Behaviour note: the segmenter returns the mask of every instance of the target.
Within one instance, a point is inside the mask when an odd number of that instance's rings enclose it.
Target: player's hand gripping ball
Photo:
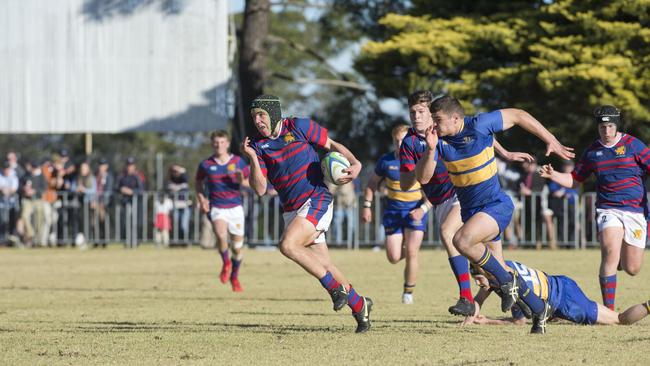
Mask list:
[[[321,169],[323,173],[326,182],[335,184],[339,184],[337,181],[341,178],[346,177],[349,173],[343,171],[350,167],[350,163],[343,155],[338,152],[329,152],[321,161]]]

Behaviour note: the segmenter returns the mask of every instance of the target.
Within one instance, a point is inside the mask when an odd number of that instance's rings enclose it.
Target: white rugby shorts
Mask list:
[[[620,227],[624,228],[624,238],[625,242],[636,247],[645,248],[647,235],[647,222],[644,215],[645,214],[626,211],[618,209],[596,209],[596,217],[599,234],[604,229],[610,227]]]
[[[313,243],[323,243],[326,241],[325,236],[325,232],[327,232],[331,223],[333,215],[333,204],[334,203],[330,202],[326,211],[320,219],[316,223],[315,227],[319,234]],[[306,218],[311,207],[311,199],[309,199],[298,209],[293,211],[285,212],[283,213],[284,225],[285,231],[288,226],[293,220],[296,216]]]
[[[441,203],[435,206],[434,211],[435,209],[435,217],[437,221],[438,225],[441,225],[447,217],[452,209],[456,205],[460,205],[460,204],[456,195],[454,195]]]
[[[227,222],[228,227],[228,231],[231,235],[242,236],[244,235],[244,228],[245,220],[243,206],[239,205],[231,208],[223,208],[211,207],[209,217],[211,221],[222,220]]]

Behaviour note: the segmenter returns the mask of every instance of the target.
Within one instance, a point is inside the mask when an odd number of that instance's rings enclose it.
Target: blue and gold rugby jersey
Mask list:
[[[387,191],[386,209],[412,209],[422,198],[421,185],[417,182],[409,189],[405,191],[400,189],[400,159],[395,156],[395,152],[390,152],[381,156],[376,165],[375,170],[376,175],[385,179]]]
[[[527,284],[529,288],[533,290],[534,294],[544,300],[548,300],[553,308],[557,309],[561,303],[562,297],[562,285],[557,276],[549,276],[544,272],[527,266],[518,262],[507,260],[504,262],[519,274],[519,275]]]
[[[498,110],[492,112],[479,114],[475,116],[465,117],[461,131],[456,135],[443,137],[439,140],[437,151],[447,170],[452,183],[455,189],[462,208],[467,209],[484,205],[492,201],[502,193],[497,173],[497,165],[494,153],[494,139],[493,134],[503,130],[502,113]]]

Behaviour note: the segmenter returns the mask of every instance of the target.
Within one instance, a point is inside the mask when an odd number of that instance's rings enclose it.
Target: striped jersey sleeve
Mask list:
[[[296,118],[294,121],[294,125],[296,133],[302,134],[306,140],[310,143],[319,147],[324,148],[327,142],[328,138],[328,132],[326,128],[322,126],[310,119],[306,118]]]

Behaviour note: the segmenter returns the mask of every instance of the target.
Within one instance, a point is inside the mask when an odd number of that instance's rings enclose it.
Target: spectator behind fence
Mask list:
[[[497,166],[499,177],[499,181],[505,192],[511,199],[514,207],[511,222],[504,232],[504,238],[507,242],[510,249],[515,249],[518,245],[522,235],[521,220],[521,213],[522,203],[519,196],[519,183],[521,179],[521,174],[516,168],[505,161],[497,158]]]
[[[181,239],[181,241],[186,242],[189,238],[189,226],[191,213],[190,209],[189,190],[188,178],[186,172],[186,168],[177,164],[172,164],[169,169],[169,179],[167,184],[167,188],[171,195],[173,200],[172,221],[174,228],[174,239]]]
[[[17,154],[13,151],[9,151],[7,154],[6,159],[9,164],[13,174],[20,180],[24,176],[26,172],[24,168],[20,166],[18,162],[18,158]]]
[[[99,163],[95,179],[97,188],[96,195],[96,212],[98,219],[98,226],[97,230],[99,237],[95,239],[95,246],[101,245],[104,249],[105,248],[109,239],[110,230],[106,226],[110,224],[106,222],[108,210],[112,202],[114,183],[114,176],[110,171],[108,161],[104,158],[100,158],[98,162]]]
[[[2,174],[0,174],[0,238],[3,242],[8,240],[14,236],[14,230],[16,222],[16,216],[19,210],[18,199],[18,194],[19,182],[18,178],[13,170],[9,161],[4,161],[2,167]]]
[[[575,219],[575,209],[578,198],[578,191],[574,188],[566,188],[553,181],[549,181],[548,185],[549,191],[549,207],[557,218],[558,230],[558,237],[563,241],[573,242],[575,239],[576,224]],[[573,161],[566,161],[562,166],[562,173],[571,173],[575,167]],[[566,202],[566,211],[565,208],[565,200]]]
[[[140,197],[144,188],[140,174],[137,170],[134,159],[130,156],[126,162],[124,173],[119,179],[117,188],[120,194],[121,212],[121,220],[120,224],[121,232],[121,238],[125,240],[129,239],[126,234],[130,232],[130,241],[126,241],[126,246],[133,246],[137,245],[137,234],[140,230],[141,225],[138,214],[141,200]]]
[[[38,161],[32,161],[29,165],[30,170],[25,175],[21,187],[22,200],[21,201],[21,221],[23,226],[21,231],[22,241],[27,247],[31,247],[35,244],[39,245],[44,242],[43,238],[45,221],[42,196],[47,187],[47,183],[42,173],[42,167]]]
[[[523,162],[524,171],[520,185],[520,191],[524,205],[526,217],[528,222],[532,223],[532,214],[534,213],[536,217],[535,224],[536,231],[531,233],[535,238],[535,244],[537,249],[541,248],[541,217],[546,224],[547,238],[550,249],[556,249],[557,247],[553,222],[553,212],[548,207],[547,191],[545,189],[546,183],[546,179],[540,177],[538,173],[538,166],[536,162]],[[534,203],[535,211],[531,211]]]
[[[43,195],[44,217],[45,217],[44,226],[45,238],[47,238],[48,245],[53,246],[57,246],[57,237],[59,214],[62,205],[61,200],[58,195],[59,191],[63,189],[64,181],[63,175],[64,177],[63,165],[59,160],[55,160],[53,164],[49,162],[43,165],[43,174],[47,183],[47,187]]]
[[[353,235],[353,231],[357,226],[354,211],[357,204],[357,199],[354,182],[341,185],[336,185],[327,183],[328,188],[334,197],[334,215],[333,219],[334,223],[333,232],[334,230],[335,243],[339,245],[343,243],[343,222],[345,219],[346,225],[346,233],[345,240],[349,243],[351,242]]]
[[[161,193],[157,193],[157,198],[154,202],[154,241],[157,245],[162,244],[168,247],[170,237],[169,233],[172,226],[170,215],[174,207],[173,201],[165,194]]]
[[[79,164],[78,173],[72,183],[71,188],[74,195],[73,208],[73,214],[71,218],[72,224],[72,232],[74,236],[74,242],[77,247],[85,249],[87,237],[90,233],[93,222],[90,218],[93,217],[93,213],[96,207],[96,195],[97,187],[95,177],[92,175],[89,163],[84,161]],[[84,222],[88,223],[88,227],[84,227]],[[84,215],[86,218],[84,221]]]

